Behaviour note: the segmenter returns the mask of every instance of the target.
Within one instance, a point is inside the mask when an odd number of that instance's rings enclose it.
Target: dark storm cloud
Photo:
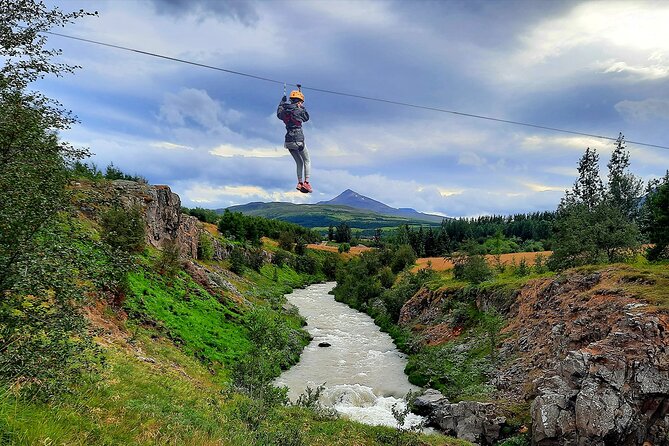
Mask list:
[[[149,0],[153,5],[157,13],[180,17],[186,14],[192,14],[201,19],[214,15],[220,18],[232,18],[248,26],[254,25],[259,20],[259,16],[254,7],[253,2],[246,0]]]

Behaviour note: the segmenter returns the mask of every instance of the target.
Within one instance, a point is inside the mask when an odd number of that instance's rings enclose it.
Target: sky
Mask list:
[[[195,62],[279,81],[271,82],[50,35],[48,45],[64,50],[59,61],[80,66],[74,75],[45,79],[36,87],[74,112],[81,122],[61,134],[63,140],[91,149],[91,162],[104,169],[111,162],[126,173],[142,175],[152,184],[166,184],[180,196],[183,206],[217,209],[253,201],[307,203],[329,200],[348,188],[389,205],[455,217],[553,210],[576,179],[578,161],[587,147],[598,149],[603,176],[613,145],[611,141],[320,92],[316,88],[616,138],[621,131],[627,140],[669,146],[669,1],[446,0],[440,1],[329,0],[296,1],[118,0],[51,0],[46,3],[66,11],[97,9],[98,15],[53,31]],[[283,82],[302,85],[311,119],[303,128],[311,158],[313,195],[296,192],[295,163],[283,146],[285,129],[275,112],[283,92]],[[662,176],[669,166],[669,150],[629,144],[632,172],[645,180]]]

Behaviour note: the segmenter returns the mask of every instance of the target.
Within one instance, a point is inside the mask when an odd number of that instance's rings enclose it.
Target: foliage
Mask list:
[[[217,224],[219,220],[220,216],[214,210],[201,208],[202,207],[197,207],[190,209],[185,209],[185,213],[195,217],[199,220],[203,222],[213,224]]]
[[[539,251],[544,249],[544,242],[550,238],[555,214],[551,212],[539,212],[541,213],[519,214],[507,216],[483,216],[475,218],[444,219],[440,227],[436,228],[431,227],[414,229],[406,225],[399,226],[390,240],[396,244],[409,244],[418,255],[430,257],[442,256],[448,253],[462,250],[467,240],[474,240],[484,245],[484,252],[491,254],[524,251]],[[527,243],[527,246],[519,246]]]
[[[197,256],[199,260],[211,261],[214,256],[214,246],[213,242],[212,237],[203,231],[198,239]]]
[[[236,274],[241,275],[243,272],[246,265],[246,260],[243,248],[238,247],[234,247],[230,254],[230,270]]]
[[[144,249],[146,233],[145,225],[141,209],[136,205],[127,210],[121,207],[112,207],[100,214],[100,223],[103,229],[103,240],[114,248],[129,252],[138,252]]]
[[[23,272],[3,294],[0,312],[0,383],[11,386],[17,396],[50,399],[69,391],[82,380],[94,375],[102,358],[88,333],[88,326],[79,309],[89,296],[95,296],[99,293],[120,293],[125,287],[124,277],[128,268],[127,259],[106,245],[95,240],[88,228],[83,226],[65,214],[60,214],[55,222],[39,234],[35,241],[35,252],[26,253],[17,264],[18,269]]]
[[[626,150],[624,137],[621,132],[615,143],[615,148],[607,165],[609,170],[608,181],[608,187],[606,191],[606,200],[609,204],[618,209],[627,220],[632,221],[637,217],[642,187],[642,181],[628,171],[630,154]]]
[[[361,255],[352,259],[342,268],[337,273],[337,284],[333,291],[336,300],[346,303],[355,309],[360,309],[368,303],[381,295],[382,289],[381,285],[376,275],[380,266],[379,259],[379,254],[375,252],[365,252]]]
[[[159,255],[155,262],[155,266],[159,274],[163,275],[169,278],[173,278],[178,274],[181,269],[181,252],[179,244],[176,240],[167,240],[163,245]]]
[[[54,215],[65,207],[67,201],[64,192],[67,176],[67,164],[82,158],[88,153],[59,140],[56,132],[68,128],[75,120],[68,111],[62,109],[58,103],[37,92],[27,91],[30,84],[48,75],[59,76],[73,71],[76,67],[52,61],[61,51],[47,48],[47,36],[39,32],[66,25],[87,14],[84,10],[67,14],[56,8],[49,10],[46,5],[27,0],[3,0],[0,10],[0,59],[3,63],[0,73],[0,188],[4,196],[0,204],[0,291],[10,286],[17,273],[14,266],[35,249],[33,242],[40,231],[52,223]]]
[[[463,280],[475,284],[483,282],[493,277],[493,273],[484,256],[478,254],[468,255],[464,255],[460,255],[453,258],[454,268],[454,277],[459,280]]]
[[[104,173],[100,171],[95,163],[88,164],[80,161],[75,161],[69,169],[70,177],[77,179],[87,179],[95,181],[106,180],[126,180],[144,183],[148,183],[144,177],[137,175],[128,175],[111,163],[107,166]]]
[[[321,237],[319,233],[315,231],[292,223],[284,222],[279,220],[253,216],[248,216],[238,212],[231,212],[227,208],[220,217],[218,225],[219,231],[225,236],[241,241],[248,241],[254,243],[258,243],[260,238],[264,236],[281,241],[291,237],[292,244],[298,236],[308,243],[314,243],[320,241]],[[292,248],[289,249],[284,241],[281,247],[286,250],[291,250]]]
[[[416,259],[416,255],[412,247],[408,245],[400,245],[394,252],[390,265],[392,272],[397,273],[414,264]]]
[[[335,232],[334,236],[334,240],[338,243],[351,243],[352,233],[350,226],[345,222],[343,222],[337,226]]]
[[[300,395],[299,396],[295,403],[296,406],[308,409],[314,412],[319,419],[324,420],[333,420],[339,418],[339,413],[334,408],[325,406],[320,401],[320,397],[325,387],[325,382],[314,389],[309,386],[306,387],[305,392]]]
[[[338,252],[341,253],[346,253],[350,252],[351,247],[349,243],[341,243],[338,248]]]
[[[629,156],[624,150],[624,141],[621,136],[618,141],[609,164],[609,182],[605,189],[599,176],[598,156],[595,150],[588,148],[579,162],[579,176],[571,191],[567,191],[558,208],[553,237],[553,254],[549,263],[552,268],[559,269],[588,264],[620,261],[632,257],[635,251],[639,248],[641,239],[638,227],[633,217],[637,213],[629,208],[636,207],[637,194],[640,184],[631,174],[625,173],[629,163]]]
[[[644,206],[644,211],[648,217],[645,223],[644,228],[649,237],[650,242],[656,245],[649,250],[649,259],[654,260],[664,258],[669,258],[669,173],[664,183],[658,186],[656,190],[649,195]]]

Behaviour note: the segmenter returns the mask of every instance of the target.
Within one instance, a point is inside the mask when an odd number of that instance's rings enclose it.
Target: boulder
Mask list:
[[[430,425],[437,427],[449,435],[482,445],[493,445],[500,437],[500,432],[506,421],[505,417],[497,415],[497,410],[494,404],[471,401],[464,401],[457,403],[451,403],[438,390],[428,389],[423,395],[416,398],[413,404],[416,413],[423,415],[427,418]]]

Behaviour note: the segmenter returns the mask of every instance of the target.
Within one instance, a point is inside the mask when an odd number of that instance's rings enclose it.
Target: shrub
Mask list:
[[[338,270],[341,266],[342,263],[338,256],[331,254],[327,254],[324,259],[322,267],[322,270],[328,280],[335,280],[336,276]]]
[[[386,266],[380,270],[378,275],[381,285],[385,288],[391,288],[395,282],[396,276],[393,272],[391,268]]]
[[[282,249],[289,252],[293,251],[294,239],[293,235],[291,233],[287,232],[283,231],[285,232],[281,232],[278,240],[279,246]]]
[[[207,233],[203,232],[200,235],[198,242],[197,254],[197,258],[201,260],[205,260],[209,261],[213,259],[214,253],[214,247],[213,242],[210,236]]]
[[[544,273],[548,271],[548,269],[547,264],[546,266],[547,261],[544,255],[540,254],[535,255],[534,264],[534,268],[535,272],[540,274]]]
[[[478,284],[492,278],[493,272],[484,257],[480,255],[467,255],[454,258],[454,277],[459,280],[463,280],[471,283]]]
[[[299,239],[296,239],[294,250],[296,254],[300,255],[304,255],[306,252],[306,245],[305,241],[301,238],[297,238]]]
[[[293,258],[292,265],[293,269],[299,273],[314,274],[317,272],[317,263],[315,259],[307,255],[298,255]]]
[[[408,266],[413,265],[416,260],[416,255],[410,245],[402,245],[397,249],[393,255],[391,262],[391,266],[392,272],[397,273],[401,271]]]
[[[273,254],[272,259],[272,264],[277,265],[275,266],[281,267],[289,261],[290,261],[291,255],[290,253],[282,249],[279,249]]]
[[[155,266],[159,273],[168,277],[175,277],[181,268],[181,252],[179,244],[176,240],[168,240],[163,245],[159,257],[157,258]]]
[[[248,266],[254,270],[259,272],[264,262],[265,256],[263,250],[259,248],[255,248],[248,251]]]
[[[346,253],[350,252],[350,249],[351,247],[349,243],[341,243],[338,248],[338,252],[341,253]]]
[[[246,261],[243,249],[238,247],[234,247],[230,255],[230,271],[236,274],[241,275],[246,265]]]
[[[140,206],[135,206],[127,210],[119,207],[111,208],[101,214],[100,221],[103,231],[103,237],[104,241],[113,247],[119,249],[129,252],[138,252],[144,249],[146,233],[142,212]]]
[[[521,258],[521,259],[518,266],[515,271],[516,276],[526,276],[530,274],[531,270],[526,261],[525,258]]]

